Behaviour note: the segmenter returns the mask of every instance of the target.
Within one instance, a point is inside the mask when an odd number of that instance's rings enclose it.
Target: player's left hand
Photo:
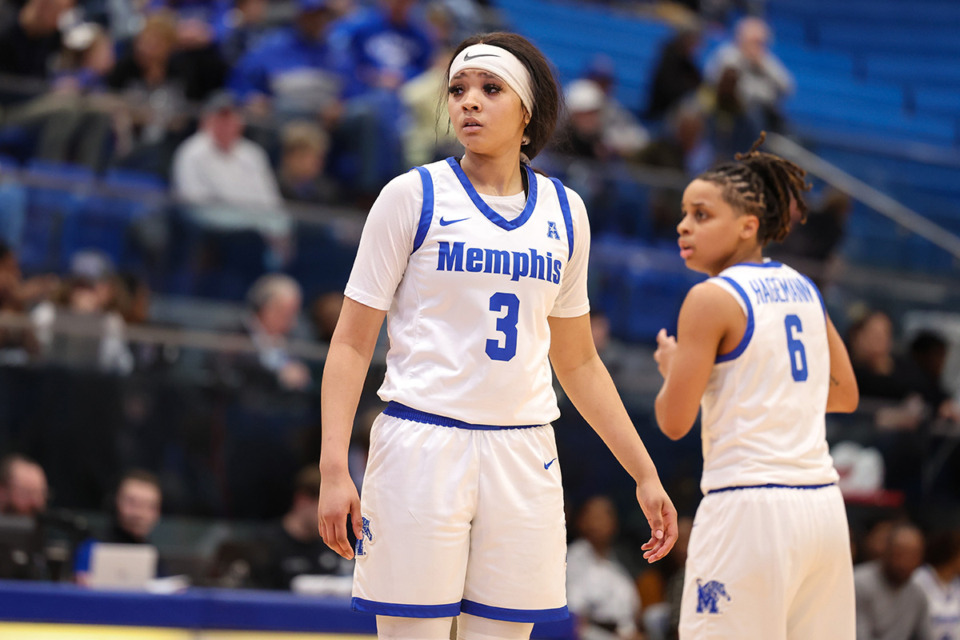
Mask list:
[[[676,350],[677,346],[676,338],[668,335],[666,329],[661,329],[656,337],[657,343],[657,348],[654,354],[654,358],[658,365],[658,370],[665,379],[668,375],[673,356]]]
[[[666,556],[673,547],[678,537],[677,516],[676,509],[657,477],[647,481],[638,483],[636,492],[639,504],[645,515],[651,530],[651,539],[640,547],[644,552],[643,557],[650,563],[656,562]]]

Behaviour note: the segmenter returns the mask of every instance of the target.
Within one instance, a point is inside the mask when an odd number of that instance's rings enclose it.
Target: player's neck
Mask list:
[[[507,195],[514,195],[524,190],[520,164],[518,155],[509,154],[504,156],[482,156],[467,152],[460,161],[461,167],[479,194],[500,196]]]
[[[714,277],[726,269],[741,263],[763,263],[762,248],[758,245],[742,246],[721,264],[709,271],[709,275]]]

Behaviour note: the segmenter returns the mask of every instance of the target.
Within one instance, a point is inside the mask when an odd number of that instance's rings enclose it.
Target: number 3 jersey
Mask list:
[[[740,343],[732,352],[717,356],[701,405],[701,421],[704,468],[701,486],[704,493],[728,487],[773,484],[797,486],[833,483],[837,478],[825,437],[825,411],[829,388],[830,364],[825,308],[817,287],[805,276],[780,262],[766,261],[762,263],[744,263],[730,267],[707,281],[723,288],[738,302],[746,317],[746,330]]]
[[[505,426],[547,424],[559,416],[548,357],[551,336],[547,317],[577,317],[589,312],[586,279],[590,237],[583,200],[558,182],[527,169],[528,194],[504,197],[479,195],[454,158],[410,170],[387,184],[370,210],[345,295],[365,305],[387,311],[389,346],[386,377],[378,393],[382,399],[470,423]]]

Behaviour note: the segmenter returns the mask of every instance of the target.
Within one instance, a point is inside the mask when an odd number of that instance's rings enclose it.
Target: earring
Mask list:
[[[521,146],[525,146],[529,144],[531,141],[530,137],[524,134],[521,140]]]

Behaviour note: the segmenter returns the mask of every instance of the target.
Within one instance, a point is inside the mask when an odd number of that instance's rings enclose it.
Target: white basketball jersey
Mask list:
[[[830,368],[825,309],[818,289],[808,278],[782,263],[766,261],[762,263],[745,263],[731,267],[707,281],[721,287],[736,299],[748,319],[742,342],[730,353],[718,356],[702,400],[702,439],[704,470],[701,485],[703,492],[737,486],[772,485],[800,486],[833,483],[837,480],[825,437],[825,412],[829,386]]]
[[[929,617],[932,634],[932,640],[960,640],[960,578],[956,578],[946,585],[942,584],[930,566],[926,565],[917,569],[914,573],[912,579],[924,592],[929,604]]]
[[[382,399],[470,423],[509,426],[550,423],[559,416],[548,357],[550,342],[548,315],[575,317],[587,313],[585,270],[589,240],[585,227],[575,235],[568,198],[574,196],[581,212],[580,199],[557,182],[527,170],[529,189],[526,205],[518,217],[508,221],[489,207],[475,190],[454,158],[417,168],[422,184],[422,204],[413,242],[405,248],[408,258],[389,305],[387,372],[379,394]],[[369,263],[377,258],[362,242],[347,291],[349,297],[376,307],[380,298],[366,294],[377,286]],[[575,283],[569,282],[568,269],[572,254],[577,264]]]

